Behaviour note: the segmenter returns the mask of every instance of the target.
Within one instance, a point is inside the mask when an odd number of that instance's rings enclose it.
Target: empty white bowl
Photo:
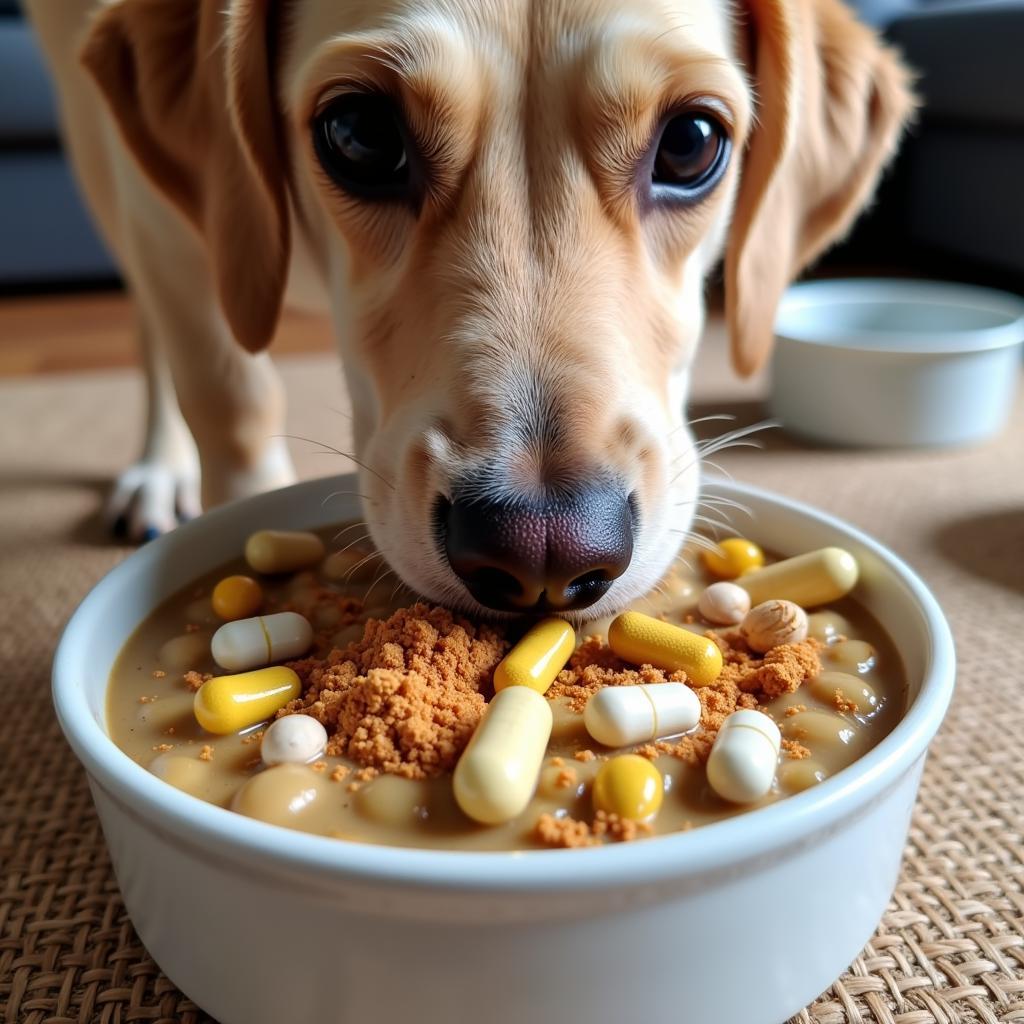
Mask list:
[[[216,510],[135,552],[96,586],[71,619],[56,654],[52,691],[62,729],[86,769],[124,900],[137,930],[156,962],[186,994],[223,1024],[320,1024],[327,1021],[436,1024],[451,1022],[597,1024],[642,1018],[683,1020],[695,1024],[778,1024],[818,995],[847,967],[874,929],[894,888],[926,750],[946,711],[953,685],[954,655],[948,627],[934,598],[905,564],[867,536],[823,513],[752,488],[722,483],[707,489],[741,501],[753,509],[752,537],[783,555],[835,544],[854,552],[862,569],[855,596],[885,624],[899,646],[909,681],[908,712],[891,734],[855,764],[803,794],[692,832],[594,849],[486,853],[390,848],[309,835],[254,820],[188,796],[134,763],[106,735],[105,700],[110,667],[131,631],[166,597],[239,552],[254,529],[316,527],[360,515],[354,497],[330,498],[353,483],[351,478],[311,481]]]
[[[1006,422],[1019,379],[1024,328],[1024,298],[974,286],[923,281],[852,279],[802,283],[787,290],[776,318],[770,406],[773,415],[794,434],[830,444],[872,446],[940,446],[978,441],[997,432]]]

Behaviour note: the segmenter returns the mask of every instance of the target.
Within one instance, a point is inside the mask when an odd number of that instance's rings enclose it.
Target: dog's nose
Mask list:
[[[633,549],[633,508],[627,493],[612,484],[592,487],[573,496],[531,505],[516,500],[483,500],[469,497],[452,501],[444,512],[445,545],[449,562],[475,599],[489,608],[507,611],[535,611],[580,609],[595,603],[627,569]]]

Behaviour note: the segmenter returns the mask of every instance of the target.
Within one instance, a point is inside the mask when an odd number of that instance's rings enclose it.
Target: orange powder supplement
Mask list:
[[[330,654],[325,660],[309,659],[291,663],[302,681],[302,693],[281,712],[310,714],[325,726],[328,736],[327,755],[346,757],[362,765],[413,779],[433,777],[451,771],[476,728],[487,704],[481,691],[489,685],[495,668],[507,650],[507,642],[489,625],[474,625],[442,608],[420,604],[398,611],[385,621],[369,620],[362,639]]]

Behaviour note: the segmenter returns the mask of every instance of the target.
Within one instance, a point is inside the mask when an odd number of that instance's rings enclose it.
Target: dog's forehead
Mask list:
[[[358,0],[341,4],[302,0],[292,8],[290,63],[302,63],[320,47],[338,40],[365,40],[392,47],[407,68],[438,74],[457,65],[447,65],[448,58],[474,56],[478,68],[511,72],[552,72],[581,60],[597,66],[620,51],[639,55],[652,48],[732,58],[734,54],[731,5],[720,0]]]

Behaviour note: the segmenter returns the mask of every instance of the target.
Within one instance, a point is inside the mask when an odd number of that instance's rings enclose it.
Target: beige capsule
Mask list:
[[[305,531],[260,530],[250,535],[245,546],[245,558],[251,568],[263,574],[276,574],[296,571],[315,565],[323,559],[325,552],[323,541],[315,534]]]
[[[772,599],[791,601],[805,609],[837,600],[853,590],[859,575],[859,566],[852,554],[838,547],[827,547],[781,561],[750,572],[740,577],[736,582],[749,592],[753,606]]]
[[[870,671],[876,663],[876,652],[872,645],[864,641],[847,639],[832,645],[823,655],[824,659],[828,664],[837,666],[845,670],[861,674]]]
[[[828,772],[819,762],[813,759],[803,759],[801,760],[785,760],[778,770],[777,777],[780,788],[790,793],[796,793],[804,791],[820,783],[828,777]]]
[[[194,756],[166,752],[157,756],[149,765],[149,770],[159,778],[178,789],[191,795],[202,798],[207,794],[212,780],[211,763]]]
[[[425,781],[408,779],[393,775],[384,774],[374,779],[357,790],[353,801],[355,809],[364,817],[377,823],[392,826],[412,826],[428,818],[431,799],[431,786]]]
[[[849,636],[852,631],[852,626],[846,617],[832,610],[824,610],[808,615],[808,635],[827,644],[834,644],[842,637]]]
[[[233,810],[249,817],[286,827],[301,828],[303,819],[323,796],[325,785],[336,785],[324,782],[324,774],[315,772],[310,767],[291,764],[280,764],[260,772],[244,783],[236,793],[231,804]]]
[[[164,643],[158,651],[157,660],[163,669],[172,672],[183,673],[199,668],[209,657],[210,636],[204,632],[193,632],[172,638]]]
[[[783,733],[787,738],[796,740],[810,747],[813,752],[841,749],[850,745],[859,734],[860,729],[857,724],[837,713],[813,709],[808,709],[786,717],[783,723]]]
[[[853,704],[852,712],[860,717],[868,717],[878,709],[878,698],[875,689],[858,676],[838,671],[824,671],[809,681],[808,687],[813,696],[822,703],[837,705],[840,700],[844,705]]]
[[[474,734],[458,762],[453,777],[453,790],[458,805],[467,816],[482,824],[495,825],[511,820],[524,811],[535,790],[552,727],[552,714],[549,703],[538,691],[526,686],[510,686],[494,696]]]

